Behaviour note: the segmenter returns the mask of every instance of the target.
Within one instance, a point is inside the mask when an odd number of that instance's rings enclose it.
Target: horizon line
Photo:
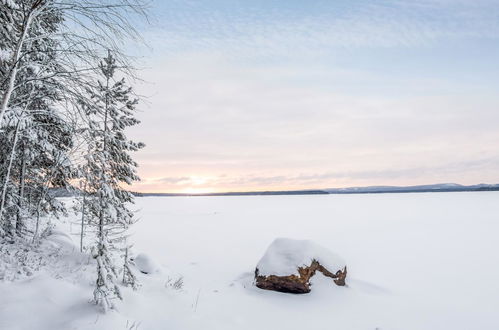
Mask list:
[[[201,196],[254,195],[294,195],[332,194],[341,194],[384,193],[422,192],[445,192],[468,191],[489,191],[483,188],[493,188],[489,190],[499,190],[499,183],[482,183],[467,185],[452,183],[436,183],[432,184],[428,184],[401,186],[389,185],[355,186],[340,188],[319,188],[303,189],[281,190],[261,190],[239,191],[213,192],[196,193],[168,192],[146,192],[130,191],[137,196],[144,195],[152,196],[156,195],[169,196]]]

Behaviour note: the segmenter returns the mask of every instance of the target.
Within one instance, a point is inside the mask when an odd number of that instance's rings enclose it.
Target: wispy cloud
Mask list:
[[[211,49],[237,53],[240,57],[250,52],[252,56],[269,56],[282,55],[293,56],[297,52],[311,54],[323,53],[330,54],[332,47],[352,48],[365,47],[408,47],[433,45],[442,40],[453,39],[460,40],[471,37],[499,39],[499,3],[495,1],[387,1],[318,1],[301,6],[294,6],[281,1],[270,1],[265,4],[246,1],[223,2],[205,1],[166,1],[158,7],[157,28],[149,31],[148,38],[155,38],[156,42],[152,41],[160,50],[173,52]]]
[[[499,158],[499,99],[495,86],[499,85],[499,68],[496,64],[499,51],[496,41],[499,35],[499,3],[491,1],[334,1],[301,2],[265,1],[167,1],[158,3],[162,25],[151,42],[156,49],[150,69],[143,72],[147,84],[138,87],[141,94],[150,95],[149,104],[141,115],[142,125],[132,133],[148,145],[139,153],[140,171],[144,181],[136,189],[161,191],[203,187],[217,190],[241,187],[288,187],[317,186],[325,181],[330,185],[382,184],[386,181],[416,183],[455,181],[462,183],[499,180],[499,168],[489,162],[480,172],[472,165],[475,160]]]

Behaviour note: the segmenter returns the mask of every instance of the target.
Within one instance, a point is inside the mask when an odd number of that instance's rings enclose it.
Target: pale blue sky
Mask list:
[[[142,190],[194,192],[236,190],[314,188],[360,185],[395,184],[401,185],[440,182],[474,183],[499,181],[499,1],[481,0],[367,1],[186,0],[182,1],[154,1],[151,26],[143,28],[145,38],[151,49],[135,48],[135,53],[142,56],[146,68],[142,74],[148,83],[138,86],[139,92],[151,96],[141,115],[144,124],[133,133],[144,141],[149,146],[138,156],[144,181],[135,188]]]

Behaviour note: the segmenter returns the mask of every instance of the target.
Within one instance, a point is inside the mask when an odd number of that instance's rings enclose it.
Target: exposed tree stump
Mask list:
[[[347,268],[343,261],[338,257],[313,242],[280,238],[274,241],[271,245],[255,270],[255,284],[258,288],[288,293],[297,293],[295,294],[309,293],[311,289],[310,279],[314,276],[317,271],[321,272],[324,276],[331,278],[336,285],[340,286],[344,286],[347,273]],[[309,257],[310,254],[315,257]],[[323,264],[320,263],[324,260]]]

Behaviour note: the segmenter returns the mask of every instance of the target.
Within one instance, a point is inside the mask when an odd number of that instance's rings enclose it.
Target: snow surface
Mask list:
[[[133,260],[137,268],[143,273],[150,274],[155,273],[160,271],[160,266],[149,256],[143,253],[139,253]]]
[[[333,329],[400,330],[442,329],[463,330],[499,330],[498,298],[499,294],[499,238],[499,192],[467,192],[463,193],[440,193],[348,195],[210,197],[150,197],[137,199],[140,220],[134,227],[134,251],[150,256],[161,266],[162,272],[149,275],[138,273],[143,286],[137,291],[122,289],[126,303],[120,305],[120,311],[102,315],[91,303],[95,266],[87,254],[80,254],[77,246],[72,248],[64,235],[57,235],[39,251],[46,251],[46,262],[40,263],[40,270],[31,276],[26,274],[11,282],[12,273],[0,283],[0,329],[16,330],[97,329],[140,329],[208,330],[301,329],[328,330]],[[312,280],[314,287],[310,294],[295,295],[257,289],[253,284],[254,267],[269,245],[277,237],[309,239],[342,256],[348,263],[347,287],[330,285],[330,281],[319,273]],[[78,215],[57,228],[68,234],[78,243]],[[168,284],[175,280],[183,276],[183,287],[179,290]]]
[[[329,271],[333,273],[344,268],[346,264],[341,258],[315,242],[308,240],[300,240],[285,238],[276,238],[268,248],[264,255],[257,265],[259,275],[266,276],[270,275],[285,276],[294,274],[299,276],[298,268],[303,267],[309,267],[314,260],[318,262]]]

